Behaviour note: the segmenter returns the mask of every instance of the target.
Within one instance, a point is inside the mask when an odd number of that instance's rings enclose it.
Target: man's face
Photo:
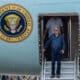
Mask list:
[[[59,34],[59,30],[58,27],[55,27],[53,31],[55,35],[56,34]]]

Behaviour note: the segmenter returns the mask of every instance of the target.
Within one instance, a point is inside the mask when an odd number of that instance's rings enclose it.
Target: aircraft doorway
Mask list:
[[[77,47],[78,42],[77,41],[78,29],[77,31],[78,27],[78,15],[76,14],[46,14],[48,15],[44,14],[40,14],[42,15],[39,15],[39,30],[40,28],[39,33],[41,37],[39,37],[44,39],[41,39],[40,39],[42,44],[44,44],[42,46],[45,44],[49,37],[48,30],[46,34],[46,36],[45,34],[46,26],[46,25],[51,18],[57,18],[61,19],[62,23],[61,29],[61,33],[64,37],[66,45],[66,47],[64,55],[61,56],[63,56],[63,60],[74,60],[75,54],[75,50]],[[48,61],[51,60],[51,52],[50,48],[51,50],[50,45],[46,51],[45,50],[44,56]],[[45,36],[45,38],[44,38],[44,34]]]

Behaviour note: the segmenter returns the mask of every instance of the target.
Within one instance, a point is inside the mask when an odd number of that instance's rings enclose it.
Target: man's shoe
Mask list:
[[[56,75],[51,75],[51,78],[54,78],[55,76]]]
[[[57,78],[60,78],[60,75],[56,75]]]

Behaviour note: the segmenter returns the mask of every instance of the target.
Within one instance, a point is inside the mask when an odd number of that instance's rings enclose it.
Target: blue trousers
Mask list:
[[[62,61],[61,50],[59,49],[52,49],[51,55],[52,57],[51,56],[52,60],[52,70],[51,74],[54,75],[55,75],[55,63],[57,60],[57,66],[56,75],[60,75],[61,67],[61,59]]]

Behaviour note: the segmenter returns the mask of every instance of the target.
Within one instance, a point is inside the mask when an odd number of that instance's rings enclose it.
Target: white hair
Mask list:
[[[60,28],[57,24],[56,26],[55,24],[54,29],[57,28],[59,31],[60,34]]]

